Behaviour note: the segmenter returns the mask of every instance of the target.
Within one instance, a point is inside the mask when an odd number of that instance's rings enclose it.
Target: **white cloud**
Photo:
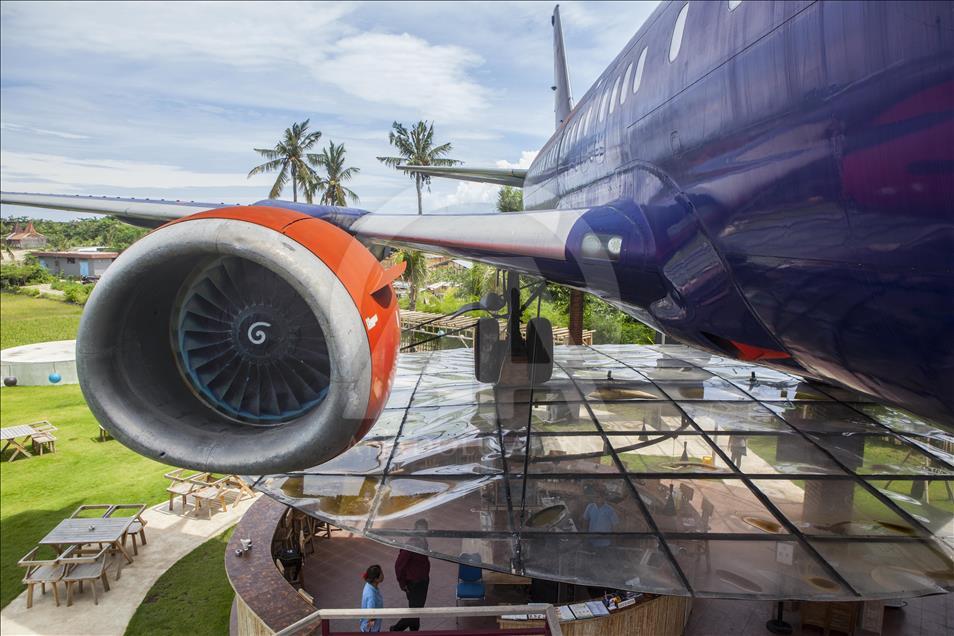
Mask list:
[[[15,132],[37,135],[51,136],[66,139],[74,140],[89,139],[88,136],[79,134],[61,131],[30,127],[8,122],[0,122],[0,129]]]
[[[531,151],[525,150],[521,152],[521,156],[517,163],[512,163],[504,159],[496,161],[496,166],[500,168],[523,169],[528,169],[537,155],[539,151]]]
[[[18,191],[41,189],[47,192],[74,192],[91,187],[152,189],[157,188],[178,189],[200,187],[206,188],[227,187],[267,186],[269,179],[268,175],[257,176],[247,180],[245,173],[217,173],[186,170],[179,166],[109,159],[79,159],[58,155],[16,152],[3,150],[0,154],[0,171],[3,190]]]
[[[435,46],[422,39],[406,33],[400,35],[366,33],[338,40],[335,47],[336,53],[313,71],[319,80],[328,81],[348,93],[372,102],[403,107],[423,117],[445,121],[465,121],[487,106],[486,90],[470,77],[468,71],[484,62],[481,57],[465,49],[455,46]]]

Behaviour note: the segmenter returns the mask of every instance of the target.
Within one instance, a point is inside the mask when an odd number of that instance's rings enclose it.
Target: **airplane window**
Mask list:
[[[622,90],[620,91],[619,100],[620,105],[624,104],[626,100],[628,92],[627,89],[633,68],[632,62],[631,61],[625,72],[624,77],[622,83]]]
[[[669,61],[672,62],[676,59],[680,50],[689,6],[688,1],[680,11],[677,17],[675,24],[670,47],[669,56]]]
[[[609,113],[611,114],[614,112],[617,101],[617,98],[621,81],[621,77],[618,76],[614,84],[609,104]]]
[[[603,94],[601,100],[599,110],[599,122],[603,122],[606,116],[607,104],[610,90],[606,90]]]
[[[728,0],[728,7],[730,11],[731,11],[737,8],[742,2],[742,0]]]
[[[632,92],[635,94],[638,90],[640,86],[644,68],[647,51],[648,49],[644,47],[637,62]]]

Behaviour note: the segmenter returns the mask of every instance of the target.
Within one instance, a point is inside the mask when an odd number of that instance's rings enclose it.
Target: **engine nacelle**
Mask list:
[[[400,337],[397,301],[390,283],[397,271],[386,272],[363,245],[341,229],[313,217],[278,208],[242,207],[211,210],[165,225],[134,244],[114,262],[92,292],[80,324],[77,345],[77,367],[83,394],[99,422],[117,439],[139,453],[176,466],[229,473],[260,474],[300,469],[328,461],[361,439],[384,408],[392,383]]]

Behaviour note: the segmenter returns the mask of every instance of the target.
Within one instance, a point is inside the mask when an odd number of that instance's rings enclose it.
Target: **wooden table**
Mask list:
[[[136,516],[129,517],[103,518],[69,518],[62,521],[41,540],[38,544],[55,546],[58,551],[64,546],[90,544],[95,543],[112,545],[113,549],[121,553],[129,564],[133,562],[132,558],[128,554],[122,544],[122,538],[131,523],[136,520]]]
[[[13,461],[20,453],[27,457],[33,456],[24,446],[27,442],[37,431],[29,425],[19,425],[0,429],[0,439],[7,442],[0,451],[5,451],[11,444],[15,449],[8,461]],[[21,441],[17,441],[17,438],[25,438]]]
[[[531,583],[531,578],[488,570],[482,570],[482,580],[487,585],[500,585],[529,586]]]

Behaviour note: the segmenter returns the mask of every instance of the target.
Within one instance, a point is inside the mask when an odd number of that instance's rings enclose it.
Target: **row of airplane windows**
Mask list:
[[[622,76],[617,76],[611,91],[607,89],[603,91],[602,96],[571,124],[562,144],[554,144],[546,156],[545,165],[550,166],[555,164],[561,147],[565,150],[587,135],[594,118],[594,106],[598,103],[596,114],[599,123],[603,123],[607,116],[614,113],[617,105],[623,106],[629,94],[636,94],[641,87],[648,47],[643,46],[636,63],[630,62]],[[680,52],[689,6],[689,1],[680,10],[675,22],[671,39],[669,54],[670,64],[676,60]],[[733,11],[741,4],[743,0],[728,0],[728,10]],[[632,88],[628,89],[632,78]]]

